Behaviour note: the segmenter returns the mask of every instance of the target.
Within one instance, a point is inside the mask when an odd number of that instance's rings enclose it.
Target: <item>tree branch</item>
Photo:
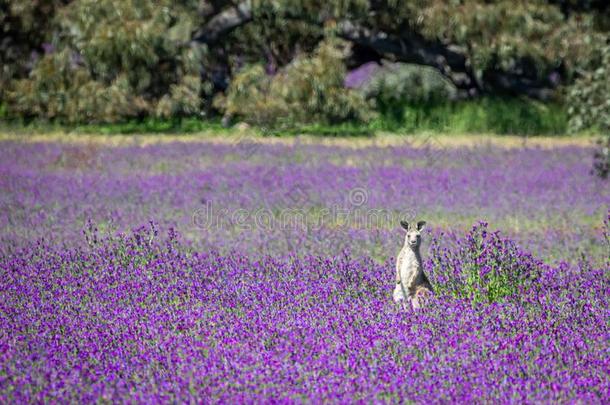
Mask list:
[[[428,40],[414,30],[391,34],[359,26],[348,20],[337,23],[337,35],[346,40],[371,49],[380,54],[391,54],[399,61],[416,64],[432,66],[451,81],[458,89],[461,97],[471,97],[486,91],[496,91],[527,95],[534,98],[547,99],[552,95],[554,84],[530,79],[514,73],[491,69],[485,72],[482,81],[478,79],[470,67],[466,51],[456,45],[444,44],[439,41]],[[191,41],[213,45],[233,30],[254,20],[251,0],[245,0],[218,13],[194,34]],[[321,23],[311,17],[285,13],[283,17],[289,19],[310,21],[311,25]]]
[[[216,15],[203,27],[194,34],[191,41],[205,43],[209,45],[215,43],[221,38],[237,28],[253,20],[253,15],[250,1],[245,1],[237,5],[229,8]]]
[[[477,82],[467,65],[467,57],[454,48],[445,46],[439,43],[431,42],[416,34],[411,32],[406,33],[397,38],[382,32],[373,33],[370,29],[356,26],[349,21],[344,21],[338,24],[338,35],[344,39],[372,49],[381,54],[392,54],[400,61],[404,62],[431,66],[437,69],[453,83],[458,89],[468,91],[472,93],[472,89],[478,90]]]
[[[372,49],[380,54],[392,54],[397,60],[408,63],[432,66],[451,81],[459,90],[461,96],[470,97],[487,91],[494,92],[503,92],[518,95],[526,95],[530,97],[545,100],[551,98],[555,84],[544,81],[531,79],[514,73],[491,69],[485,73],[482,82],[477,79],[469,65],[466,51],[455,45],[446,45],[436,41],[427,40],[417,33],[409,31],[396,36],[389,35],[383,32],[374,32],[367,28],[359,27],[348,21],[343,21],[338,24],[338,35],[344,39]]]

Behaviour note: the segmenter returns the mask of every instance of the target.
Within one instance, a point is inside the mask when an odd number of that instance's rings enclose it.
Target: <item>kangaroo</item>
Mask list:
[[[396,271],[396,286],[393,293],[393,298],[396,303],[402,302],[404,308],[408,299],[413,309],[417,309],[421,307],[426,295],[433,293],[433,288],[423,270],[422,261],[420,252],[421,238],[421,232],[427,222],[419,221],[414,227],[405,221],[400,221],[402,228],[406,231],[405,242],[397,258]]]

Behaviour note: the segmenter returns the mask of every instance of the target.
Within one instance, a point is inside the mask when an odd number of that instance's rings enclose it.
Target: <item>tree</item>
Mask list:
[[[10,80],[27,76],[31,67],[41,55],[52,50],[50,42],[52,35],[51,27],[54,15],[56,10],[70,2],[66,0],[44,0],[38,1],[0,0],[0,101],[3,96],[3,90]]]
[[[599,59],[592,63],[588,70],[579,77],[568,93],[568,100],[571,131],[578,131],[592,129],[600,133],[600,137],[598,141],[598,147],[594,155],[593,173],[602,178],[607,178],[610,174],[610,42],[600,52]]]
[[[192,39],[201,42],[218,42],[218,36],[249,24],[264,24],[268,18],[280,18],[287,22],[304,21],[311,25],[327,27],[326,34],[334,34],[380,54],[400,61],[431,66],[437,69],[461,90],[463,96],[472,96],[484,93],[499,93],[522,94],[541,99],[550,99],[555,88],[571,79],[573,72],[603,40],[603,35],[595,29],[597,14],[582,11],[595,8],[575,5],[563,8],[548,1],[502,1],[489,2],[470,0],[455,1],[425,0],[412,1],[382,0],[370,1],[356,0],[337,2],[310,0],[293,1],[262,0],[254,2],[244,1],[216,15],[215,24],[203,26]],[[270,35],[266,41],[274,41]]]
[[[197,2],[191,1],[174,2],[170,1],[110,0],[78,0],[60,7],[51,23],[50,47],[55,49],[37,60],[27,77],[15,80],[7,89],[8,108],[21,117],[40,117],[70,122],[87,121],[112,121],[147,115],[174,116],[199,114],[202,108],[201,103],[208,88],[199,68],[204,57],[202,48],[181,46],[190,38],[192,27],[198,24]]]
[[[34,2],[0,0],[0,15],[4,36],[0,44],[0,54],[3,64],[0,99],[13,115],[77,121],[81,119],[102,121],[148,116],[178,116],[203,114],[213,110],[211,101],[215,94],[226,89],[231,79],[244,65],[263,64],[266,74],[274,74],[302,54],[311,54],[323,40],[338,37],[351,42],[356,50],[346,62],[351,66],[381,58],[429,66],[439,71],[457,88],[460,97],[475,97],[482,94],[524,95],[545,100],[558,95],[557,88],[571,84],[586,68],[603,42],[609,28],[606,3],[602,1],[550,0],[454,0],[449,2],[438,0],[206,0],[155,1],[149,0],[46,0]],[[95,116],[95,110],[113,97],[119,97],[117,104],[134,107]],[[88,108],[77,97],[93,97]],[[48,100],[59,100],[50,110]],[[93,90],[83,96],[82,87]]]

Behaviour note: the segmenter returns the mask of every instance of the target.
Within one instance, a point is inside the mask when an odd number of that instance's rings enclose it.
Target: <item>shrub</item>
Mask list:
[[[343,62],[344,48],[342,43],[335,41],[326,41],[321,43],[311,56],[301,55],[273,76],[267,75],[262,65],[258,64],[245,68],[234,77],[225,96],[216,99],[215,104],[228,117],[237,117],[247,122],[263,126],[282,127],[316,122],[333,124],[348,121],[366,122],[372,115],[371,105],[357,92],[343,87],[345,68]]]
[[[572,131],[579,131],[587,129],[593,129],[605,132],[610,132],[610,44],[602,48],[600,60],[592,64],[593,68],[586,72],[576,80],[573,86],[569,89],[568,96],[568,101],[569,107],[568,111],[570,118],[569,124]]]
[[[164,118],[181,117],[196,115],[201,114],[201,99],[200,95],[202,91],[202,82],[199,76],[194,75],[190,75],[182,78],[179,83],[170,86],[170,94],[162,97],[159,101],[156,108],[156,116]]]
[[[479,222],[471,230],[464,239],[458,239],[456,248],[441,245],[441,241],[437,239],[433,240],[430,253],[430,275],[434,284],[439,291],[458,297],[471,299],[475,302],[494,302],[510,297],[514,297],[526,289],[531,288],[539,277],[540,271],[543,264],[528,253],[521,251],[512,240],[503,237],[497,232],[489,232],[487,223]]]
[[[599,60],[591,63],[592,68],[581,76],[570,89],[568,93],[569,112],[570,118],[569,124],[572,131],[578,131],[590,129],[603,133],[598,142],[598,147],[594,155],[594,160],[592,172],[602,178],[607,178],[610,172],[610,43],[601,49]]]
[[[31,57],[32,68],[27,76],[10,82],[4,100],[9,106],[9,116],[17,118],[38,118],[66,123],[116,123],[146,116],[169,118],[199,115],[203,96],[212,89],[205,76],[202,80],[201,67],[205,51],[202,47],[183,45],[190,37],[194,22],[193,3],[175,4],[171,2],[100,0],[82,0],[67,4],[53,22],[56,32],[43,57]]]
[[[15,81],[8,92],[8,107],[11,115],[27,118],[32,117],[39,117],[71,123],[84,122],[111,122],[130,117],[135,117],[148,108],[147,103],[141,98],[134,95],[124,76],[119,76],[108,86],[94,80],[87,70],[74,64],[70,52],[66,50],[59,53],[45,55],[37,64],[31,73],[29,78]]]
[[[486,133],[532,135],[553,134],[564,134],[567,126],[567,116],[563,106],[556,103],[547,104],[523,98],[511,98],[483,97],[478,99],[453,101],[431,104],[427,103],[395,105],[392,111],[385,111],[382,115],[373,125],[379,129],[385,130],[411,132],[422,131],[436,131],[452,133]]]
[[[408,104],[412,105],[444,103],[449,100],[456,99],[458,89],[435,69],[430,67],[418,65],[401,63],[386,63],[380,68],[373,72],[369,80],[364,82],[361,89],[366,98],[374,98],[380,110],[387,113],[394,108]]]

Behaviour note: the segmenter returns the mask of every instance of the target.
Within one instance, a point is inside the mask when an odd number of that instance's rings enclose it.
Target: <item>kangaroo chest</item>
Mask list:
[[[400,254],[398,260],[398,265],[401,279],[407,288],[414,282],[422,270],[421,267],[421,259],[418,254],[410,249],[403,249]]]

